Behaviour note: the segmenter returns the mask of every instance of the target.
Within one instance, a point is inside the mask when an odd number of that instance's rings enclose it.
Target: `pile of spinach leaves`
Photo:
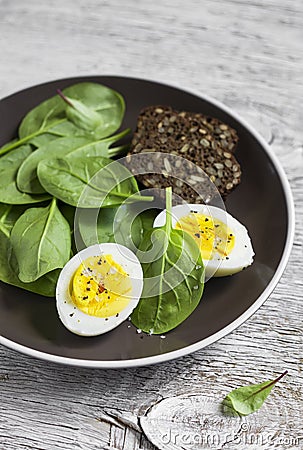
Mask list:
[[[19,126],[18,137],[0,148],[0,281],[47,296],[54,296],[57,279],[60,270],[70,258],[74,248],[73,231],[73,219],[76,207],[89,208],[103,207],[106,214],[110,207],[117,207],[125,201],[151,200],[151,198],[141,196],[135,178],[128,172],[128,179],[120,183],[118,175],[122,172],[124,178],[127,169],[112,158],[127,150],[125,146],[112,146],[129,133],[129,129],[115,134],[120,127],[124,116],[125,104],[123,97],[117,92],[105,86],[95,83],[85,82],[70,86],[37,106],[26,115]],[[102,169],[105,176],[96,179],[95,175]],[[85,202],[80,203],[85,190],[89,192],[85,197]],[[115,187],[107,192],[110,185]]]
[[[144,284],[142,297],[131,318],[134,325],[146,332],[160,334],[167,332],[185,320],[197,306],[201,298],[204,284],[204,269],[201,254],[193,238],[188,234],[172,228],[171,212],[172,206],[172,188],[166,189],[166,225],[153,230],[153,221],[157,211],[153,209],[146,209],[138,215],[138,201],[152,201],[154,197],[142,196],[135,179],[125,166],[112,158],[126,151],[126,145],[114,145],[129,133],[128,129],[118,133],[124,116],[125,106],[122,96],[113,90],[96,83],[80,83],[65,89],[37,106],[24,117],[18,131],[18,137],[0,148],[0,281],[46,296],[54,297],[57,280],[61,269],[77,250],[77,234],[85,247],[98,242],[118,242],[136,251],[143,268]],[[74,227],[74,218],[80,212],[82,218],[79,227]]]

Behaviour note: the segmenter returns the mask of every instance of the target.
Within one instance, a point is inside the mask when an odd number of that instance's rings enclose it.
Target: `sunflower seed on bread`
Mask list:
[[[136,159],[131,156],[135,154],[158,152],[173,154],[182,157],[200,167],[217,187],[220,194],[224,199],[241,181],[241,168],[234,154],[238,143],[237,133],[233,128],[217,119],[209,117],[199,113],[173,110],[170,106],[150,106],[142,110],[138,116],[137,127],[133,137],[129,153],[127,159],[130,170],[136,174]],[[179,194],[186,202],[199,203],[203,202],[193,188],[199,177],[190,174],[184,163],[184,182],[173,177],[176,167],[171,167],[175,162],[167,162],[165,167],[166,158],[161,158],[158,166],[156,159],[151,157],[147,167],[147,173],[137,176],[138,181],[148,188],[154,187],[161,188],[172,186],[175,193]]]

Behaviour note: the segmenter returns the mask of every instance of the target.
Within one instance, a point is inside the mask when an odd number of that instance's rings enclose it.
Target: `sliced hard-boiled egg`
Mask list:
[[[133,310],[137,305],[141,295],[143,286],[143,275],[141,266],[139,261],[132,251],[122,245],[114,243],[104,243],[90,246],[76,254],[65,266],[61,272],[57,284],[56,295],[57,309],[60,319],[67,329],[76,334],[83,336],[94,336],[102,334],[111,330],[128,318]]]
[[[174,228],[182,230],[192,235],[200,249],[205,268],[206,279],[208,279],[213,276],[217,277],[235,274],[253,263],[254,252],[246,227],[228,213],[220,208],[208,205],[190,204],[173,206],[172,211],[172,223]],[[164,209],[156,218],[154,222],[154,227],[159,227],[165,225],[165,216],[166,212]]]

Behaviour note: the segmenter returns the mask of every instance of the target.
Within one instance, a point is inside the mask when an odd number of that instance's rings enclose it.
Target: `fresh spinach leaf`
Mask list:
[[[47,145],[53,141],[61,138],[61,136],[57,136],[49,133],[46,133],[39,135],[31,139],[29,142],[35,149],[46,146]]]
[[[79,251],[77,248],[75,240],[75,220],[76,208],[62,202],[58,205],[61,212],[65,218],[68,222],[70,227],[71,241],[71,257]],[[83,248],[82,246],[81,249]]]
[[[266,399],[277,382],[289,372],[286,371],[275,379],[258,384],[240,387],[230,392],[224,399],[223,404],[242,416],[248,415],[260,409]]]
[[[74,222],[76,210],[76,208],[69,205],[65,203],[61,202],[60,203],[58,206],[61,212],[65,218],[68,222],[71,229],[72,231],[74,227]]]
[[[18,264],[18,276],[21,281],[25,283],[33,282],[45,274],[55,269],[63,267],[70,258],[71,244],[70,228],[68,223],[59,210],[56,203],[56,199],[53,199],[49,206],[37,208],[29,208],[19,217],[14,226],[11,233],[11,245]]]
[[[59,138],[46,144],[30,154],[24,161],[18,170],[17,179],[17,185],[20,190],[27,193],[36,194],[46,193],[38,180],[37,171],[38,162],[48,159],[58,157],[63,157],[71,153],[76,156],[81,156],[84,158],[88,156],[93,156],[97,157],[102,156],[106,157],[111,156],[118,150],[110,147],[113,143],[118,141],[128,133],[130,129],[128,129],[120,133],[109,138],[92,142],[85,137],[67,137]]]
[[[52,297],[55,295],[55,289],[60,270],[55,270],[45,275],[32,283],[25,283],[21,282],[13,268],[14,266],[14,254],[13,256],[10,240],[10,234],[14,224],[16,221],[24,211],[24,207],[8,205],[0,205],[0,280],[5,283],[42,295]]]
[[[75,225],[79,230],[83,243],[88,246],[98,243],[115,242],[124,245],[133,251],[136,252],[144,237],[145,233],[151,229],[153,224],[154,219],[158,213],[157,209],[150,209],[140,212],[135,204],[124,204],[118,207],[101,208],[100,210],[90,209],[78,209],[75,218]]]
[[[23,162],[20,167],[17,174],[17,185],[20,190],[27,193],[36,194],[40,194],[46,192],[39,182],[37,175],[37,167],[39,162],[43,160],[58,156],[64,157],[64,155],[71,151],[72,148],[77,148],[84,145],[88,142],[86,138],[76,137],[63,137],[55,140],[31,153]]]
[[[92,108],[87,106],[81,101],[65,96],[62,91],[58,88],[57,92],[67,105],[65,110],[67,118],[72,122],[78,127],[88,131],[94,131],[103,125],[102,115],[97,112]]]
[[[181,323],[190,315],[200,302],[204,285],[204,269],[201,254],[193,238],[188,234],[172,228],[171,208],[172,208],[171,188],[166,188],[166,223],[164,227],[154,229],[147,233],[137,254],[142,265],[144,277],[143,293],[138,305],[131,315],[132,323],[138,328],[146,332],[154,334],[160,334],[170,331]]]
[[[86,136],[91,138],[91,140],[97,140],[108,136],[115,132],[120,126],[124,115],[125,105],[123,98],[119,93],[105,86],[96,83],[84,82],[69,87],[63,90],[64,95],[76,101],[81,101],[86,107],[95,111],[102,118],[102,125],[95,129],[90,131],[80,128],[67,118],[66,109],[66,103],[57,95],[43,102],[29,112],[23,119],[19,128],[19,139],[11,144],[0,149],[0,156],[25,143],[31,142],[39,136],[46,134],[58,137],[75,136]]]
[[[16,221],[20,216],[26,210],[27,206],[19,205],[15,206],[7,204],[0,204],[0,228],[4,234],[8,237],[10,237],[10,234],[13,227]]]
[[[108,136],[115,132],[121,125],[125,110],[125,103],[123,97],[117,92],[101,84],[85,82],[68,88],[63,90],[63,94],[68,98],[69,102],[65,109],[66,117],[79,128],[89,132],[93,135],[95,140],[103,138]],[[89,124],[91,121],[91,127]]]
[[[131,130],[128,128],[115,135],[113,135],[105,139],[104,138],[100,140],[91,142],[78,148],[74,148],[70,153],[72,153],[72,157],[97,157],[103,157],[112,158],[119,155],[129,149],[129,144],[119,145],[121,146],[112,147],[112,145],[120,140],[129,134]]]
[[[43,195],[30,195],[19,190],[16,183],[17,174],[19,169],[25,158],[32,154],[32,150],[29,145],[25,145],[1,157],[0,160],[0,202],[8,204],[13,204],[17,205],[41,202],[50,198],[49,194]]]
[[[86,246],[89,246],[98,243],[114,242],[125,246],[133,251],[137,250],[138,245],[140,244],[143,230],[140,215],[136,215],[136,208],[131,204],[125,204],[118,207],[106,208],[102,208],[99,210],[88,209],[77,210],[76,219],[82,239]]]
[[[141,242],[144,237],[146,233],[153,229],[153,224],[156,217],[159,213],[159,210],[156,208],[151,208],[145,210],[141,212],[139,216],[141,220],[142,224],[142,237]]]
[[[131,202],[140,201],[152,201],[154,197],[141,196],[138,190],[137,182],[130,172],[121,164],[108,158],[102,157],[96,158],[91,156],[87,157],[70,154],[64,159],[57,158],[41,161],[38,165],[38,177],[41,184],[46,191],[55,197],[72,206],[84,208],[95,208],[120,205],[126,200]]]

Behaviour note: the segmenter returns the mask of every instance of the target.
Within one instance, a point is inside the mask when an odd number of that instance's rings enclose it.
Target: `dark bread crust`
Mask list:
[[[239,140],[235,130],[217,119],[208,117],[200,113],[178,111],[166,106],[151,106],[141,110],[137,123],[137,127],[132,140],[130,151],[127,158],[129,168],[135,174],[136,166],[135,158],[131,158],[132,154],[158,152],[179,155],[195,164],[205,171],[224,199],[241,181],[241,168],[234,155]],[[174,192],[188,202],[202,203],[203,201],[189,185],[173,178],[176,169],[169,164],[171,170],[167,170],[167,167],[163,167],[163,162],[158,165],[153,159],[151,174],[138,175],[137,179],[146,187],[156,187],[161,188],[172,186]],[[190,185],[194,185],[195,175],[192,180],[188,167],[184,167],[185,178]],[[159,172],[152,175],[152,171]]]

